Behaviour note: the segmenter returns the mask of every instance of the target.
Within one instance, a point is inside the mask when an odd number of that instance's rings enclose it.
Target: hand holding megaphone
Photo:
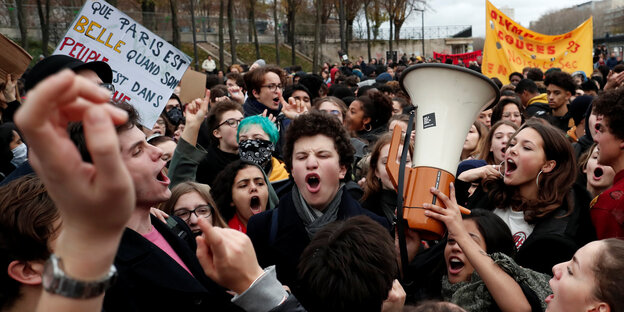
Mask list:
[[[450,195],[446,196],[443,192],[435,188],[431,188],[430,192],[440,200],[441,200],[446,208],[430,203],[424,203],[423,207],[428,210],[424,211],[425,216],[432,218],[444,223],[447,229],[448,235],[456,236],[461,235],[466,233],[466,230],[463,224],[461,214],[470,214],[469,210],[459,205],[456,200],[454,184],[450,183],[449,190],[450,188]]]

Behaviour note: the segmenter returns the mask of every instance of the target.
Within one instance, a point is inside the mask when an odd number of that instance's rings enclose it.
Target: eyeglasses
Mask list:
[[[217,128],[221,127],[221,126],[226,124],[231,127],[234,128],[238,127],[238,126],[242,119],[228,118],[230,119],[227,119],[218,125]]]
[[[165,121],[163,119],[159,119],[156,121],[156,125],[157,124],[161,126],[166,125]]]
[[[269,89],[269,91],[274,92],[279,88],[281,91],[283,88],[282,84],[268,84],[270,85],[265,85],[261,87],[265,87]]]
[[[190,220],[192,214],[195,214],[198,218],[201,217],[208,218],[211,216],[213,208],[209,205],[203,205],[197,207],[193,210],[184,209],[184,208],[176,210],[174,213],[174,215],[180,218],[186,222]]]
[[[115,93],[115,88],[113,84],[109,83],[101,83],[100,86],[108,90],[112,93]]]

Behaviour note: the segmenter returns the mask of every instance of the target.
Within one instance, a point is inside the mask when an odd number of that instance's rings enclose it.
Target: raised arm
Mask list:
[[[531,307],[520,286],[515,280],[497,265],[479,245],[473,240],[463,224],[460,212],[460,208],[455,199],[455,190],[453,184],[451,184],[450,191],[450,198],[435,188],[430,189],[433,194],[442,201],[447,208],[446,209],[436,205],[426,203],[422,206],[428,210],[424,212],[426,216],[431,217],[445,223],[448,231],[449,238],[453,238],[460,247],[470,263],[478,273],[481,278],[500,309],[505,312],[516,311],[531,311]]]
[[[67,276],[80,281],[94,281],[106,276],[111,267],[126,224],[134,208],[135,198],[133,183],[121,157],[119,144],[114,125],[123,123],[128,118],[126,113],[108,104],[110,92],[79,76],[68,69],[44,80],[28,93],[27,99],[15,116],[15,121],[29,143],[31,164],[44,183],[61,214],[62,224],[53,252],[62,262],[62,268]],[[104,293],[88,299],[73,299],[44,291],[39,302],[38,311],[101,311]],[[72,121],[83,121],[87,145],[94,163],[85,163],[66,132],[67,124]],[[44,270],[44,286],[46,282],[46,275]]]

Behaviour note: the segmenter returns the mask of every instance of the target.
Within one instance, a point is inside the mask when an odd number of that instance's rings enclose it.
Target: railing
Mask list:
[[[171,29],[171,14],[159,12],[125,11],[123,12],[155,33],[164,37],[170,37]],[[51,8],[50,15],[50,37],[52,42],[58,42],[67,30],[80,10],[80,7],[68,7],[56,6]],[[219,17],[195,15],[197,39],[202,40],[219,32]],[[455,25],[451,26],[426,26],[424,34],[425,39],[434,39],[450,37],[470,27],[466,25]],[[0,28],[18,28],[17,9],[10,3],[0,2]],[[41,29],[36,5],[25,3],[24,7],[27,28],[31,30]],[[340,40],[339,26],[337,22],[321,25],[321,35],[323,40]],[[272,19],[258,19],[256,25],[258,36],[274,36],[275,27]],[[240,43],[248,41],[249,24],[247,19],[235,19],[235,33]],[[296,37],[300,40],[306,37],[314,37],[315,24],[296,22]],[[400,38],[419,40],[423,38],[422,27],[401,27]],[[190,14],[178,14],[178,21],[179,29],[181,34],[190,33],[192,28]],[[366,40],[366,27],[354,26],[350,32],[350,40]],[[277,29],[283,42],[287,41],[287,25],[285,19],[281,19]],[[377,40],[387,40],[389,36],[389,28],[379,28]],[[229,38],[227,20],[225,17],[225,28],[224,33],[227,41]],[[371,30],[371,38],[373,38],[372,29]]]

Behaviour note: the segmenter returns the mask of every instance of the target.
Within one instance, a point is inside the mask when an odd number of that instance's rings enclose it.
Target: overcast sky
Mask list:
[[[425,12],[425,27],[430,26],[463,25],[473,25],[473,37],[485,37],[485,0],[427,0],[429,8]],[[572,6],[589,1],[588,0],[491,0],[492,5],[500,9],[506,7],[510,7],[515,9],[515,21],[528,28],[530,22],[536,20],[542,15],[550,11]],[[413,12],[410,16],[408,26],[420,27],[421,19],[420,12]]]

